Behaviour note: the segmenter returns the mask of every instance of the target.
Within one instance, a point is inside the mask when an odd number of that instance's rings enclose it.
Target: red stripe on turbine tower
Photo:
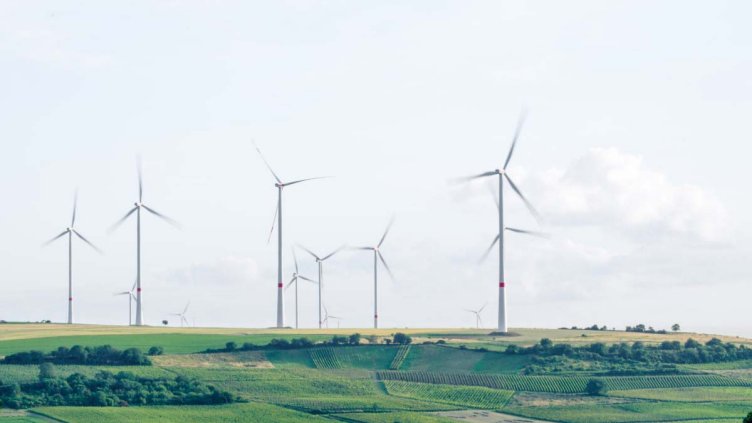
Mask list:
[[[499,287],[501,288],[505,288],[505,282],[499,282]]]
[[[278,288],[282,288],[283,286],[283,284],[282,283],[278,283]]]
[[[72,301],[74,299],[71,297],[69,297],[69,301]]]
[[[138,289],[137,287],[137,292],[141,292],[142,290],[143,289],[139,287]]]

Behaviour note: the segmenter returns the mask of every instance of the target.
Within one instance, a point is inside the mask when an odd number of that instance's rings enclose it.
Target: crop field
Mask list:
[[[423,345],[415,345],[402,363],[400,369],[404,370],[441,371],[455,371],[490,373],[514,373],[519,371],[530,361],[529,357],[508,355],[496,352],[470,351],[443,346]]]
[[[310,357],[317,369],[339,369],[343,367],[339,360],[337,352],[333,347],[326,347],[324,348],[313,348],[309,350]]]
[[[399,370],[403,363],[409,353],[411,346],[409,345],[402,345],[397,352],[393,358],[389,366],[389,370]]]
[[[514,391],[472,386],[453,386],[417,383],[394,381],[384,381],[384,385],[390,395],[444,403],[475,408],[488,409],[502,409],[513,395]]]
[[[562,393],[583,393],[591,376],[537,376],[477,374],[467,373],[381,371],[376,373],[380,379],[410,382],[473,386],[483,386],[491,388],[519,391]],[[624,376],[600,377],[610,389],[619,390],[661,388],[670,388],[704,386],[752,386],[748,381],[712,374],[696,375],[638,376]]]
[[[666,389],[613,390],[609,392],[609,396],[666,401],[693,402],[746,402],[752,404],[752,388],[744,387],[690,387],[688,388]]]
[[[701,405],[688,403],[674,402],[629,402],[631,403],[588,405],[579,404],[570,406],[508,407],[504,411],[532,418],[578,423],[595,422],[609,423],[614,422],[627,422],[696,420],[723,419],[737,418],[737,422],[750,411],[750,405],[741,403],[705,403]]]
[[[254,403],[220,406],[171,406],[149,407],[53,407],[41,408],[36,411],[61,421],[78,422],[103,422],[114,423],[149,422],[182,423],[194,421],[210,422],[222,422],[261,421],[288,423],[328,421],[328,419],[268,404]]]
[[[385,412],[383,413],[352,413],[336,415],[334,417],[347,422],[360,423],[392,423],[396,422],[405,423],[455,423],[456,420],[433,414],[412,412]]]

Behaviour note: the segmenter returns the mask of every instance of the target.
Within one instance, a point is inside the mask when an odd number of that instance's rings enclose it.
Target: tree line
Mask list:
[[[334,335],[331,339],[319,342],[317,342],[305,337],[288,339],[284,338],[275,338],[270,340],[267,344],[259,345],[248,342],[239,345],[235,342],[231,341],[226,343],[224,348],[208,349],[203,353],[220,353],[241,351],[274,350],[304,349],[319,346],[333,346],[360,345],[363,337],[358,333],[347,336]],[[406,345],[412,343],[412,337],[403,333],[400,332],[393,334],[392,338],[382,338],[383,344]],[[369,344],[373,344],[378,343],[379,338],[368,336]]]
[[[20,364],[25,365],[46,363],[61,364],[96,365],[151,365],[151,361],[139,348],[129,348],[121,351],[109,345],[90,347],[84,347],[77,345],[70,348],[62,346],[53,351],[47,353],[35,350],[11,354],[4,357],[0,363],[5,364]],[[150,348],[148,355],[160,355],[164,352],[162,347],[155,346]]]
[[[227,391],[220,390],[213,386],[185,376],[178,376],[173,379],[139,377],[130,372],[120,372],[116,374],[102,370],[92,378],[76,372],[65,378],[57,376],[53,363],[46,362],[40,365],[39,379],[35,382],[6,384],[0,381],[0,404],[5,407],[14,408],[28,408],[44,406],[119,406],[142,405],[198,405],[227,404],[241,400]]]

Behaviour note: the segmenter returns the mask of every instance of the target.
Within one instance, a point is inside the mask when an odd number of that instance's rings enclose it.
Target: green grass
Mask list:
[[[398,350],[394,356],[389,366],[389,370],[399,370],[410,351],[411,347],[408,343],[408,345],[401,345]]]
[[[558,393],[580,393],[585,392],[585,387],[591,376],[533,376],[489,374],[426,372],[380,371],[376,375],[383,380],[394,380],[410,382],[473,386],[483,386],[491,388],[519,391]],[[645,389],[654,388],[672,388],[702,386],[752,386],[748,381],[711,374],[698,375],[638,376],[614,377],[600,377],[611,390]]]
[[[48,407],[34,410],[42,414],[53,418],[71,422],[95,422],[122,423],[141,422],[182,423],[197,421],[207,423],[218,422],[259,422],[302,423],[312,421],[331,421],[324,418],[268,404],[254,403],[214,406],[171,406],[149,407]]]
[[[335,348],[336,354],[342,368],[377,370],[381,370],[388,369],[400,348],[396,346],[349,346],[345,347],[339,347]]]
[[[460,409],[461,407],[447,404],[417,400],[408,398],[401,398],[379,394],[367,396],[341,395],[337,396],[320,396],[308,398],[280,397],[273,399],[274,403],[299,410],[319,414],[363,412],[406,411],[443,411]]]
[[[643,422],[672,421],[684,420],[729,419],[736,418],[739,422],[750,410],[750,405],[721,403],[717,404],[708,403],[698,404],[674,402],[631,402],[633,403],[588,405],[579,404],[568,406],[508,407],[503,411],[527,417],[577,423]]]
[[[609,396],[667,401],[694,402],[726,402],[733,401],[742,402],[746,401],[752,404],[752,388],[746,387],[692,387],[688,388],[666,389],[617,390],[609,392]]]
[[[514,391],[471,386],[456,386],[390,381],[384,381],[384,385],[390,395],[462,406],[469,408],[475,408],[501,410],[513,395]]]
[[[308,351],[303,349],[299,350],[283,350],[265,351],[264,354],[269,361],[277,368],[314,368],[315,366]]]
[[[166,354],[183,354],[200,352],[210,348],[223,348],[227,342],[233,341],[240,345],[245,342],[249,342],[259,345],[267,344],[272,338],[283,338],[290,339],[301,335],[279,334],[261,334],[239,335],[204,334],[160,333],[147,333],[143,334],[97,335],[69,336],[62,336],[26,339],[19,339],[0,341],[0,355],[6,355],[17,352],[33,350],[38,350],[48,352],[56,349],[60,346],[70,347],[74,345],[89,346],[111,345],[116,348],[123,349],[133,347],[139,348],[145,351],[152,346],[163,346]],[[330,336],[322,335],[307,335],[309,339],[318,340],[330,339]]]
[[[455,423],[455,420],[424,413],[410,412],[385,412],[381,413],[352,413],[337,415],[334,416],[344,421],[351,422],[374,423],[392,423],[396,422],[403,423]]]
[[[425,345],[415,345],[402,363],[401,370],[408,370],[444,372],[468,372],[491,373],[514,373],[522,369],[529,361],[529,357],[511,355],[495,352],[487,352],[467,350],[443,346]]]

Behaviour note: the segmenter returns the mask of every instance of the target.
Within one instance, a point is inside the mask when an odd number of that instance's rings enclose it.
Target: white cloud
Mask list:
[[[654,239],[667,236],[679,236],[701,242],[717,242],[723,240],[728,230],[727,212],[720,201],[701,187],[690,185],[673,183],[663,174],[646,167],[641,157],[622,152],[615,148],[594,148],[571,164],[566,170],[551,170],[541,179],[541,209],[545,211],[547,217],[554,225],[596,225],[619,231],[633,237]]]
[[[182,284],[230,285],[245,284],[257,278],[259,272],[257,262],[253,259],[244,257],[231,256],[218,259],[212,262],[195,264],[183,269],[176,270],[170,273],[166,278],[167,280]]]

